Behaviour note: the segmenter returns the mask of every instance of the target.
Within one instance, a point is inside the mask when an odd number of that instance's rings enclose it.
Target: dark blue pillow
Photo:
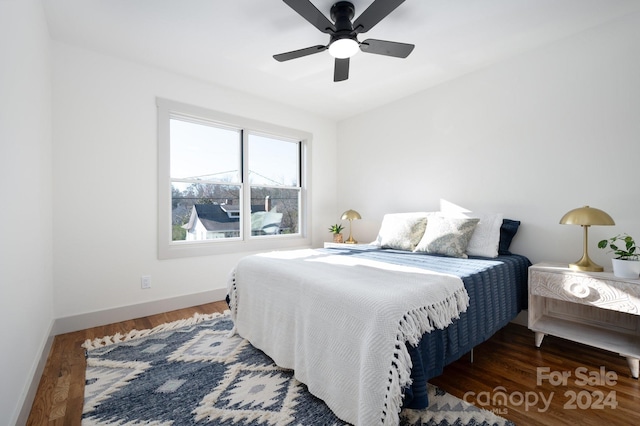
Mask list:
[[[513,239],[517,232],[519,226],[521,222],[516,220],[504,219],[500,229],[500,234],[499,249],[498,251],[500,255],[508,255],[512,254],[509,250],[510,245]]]

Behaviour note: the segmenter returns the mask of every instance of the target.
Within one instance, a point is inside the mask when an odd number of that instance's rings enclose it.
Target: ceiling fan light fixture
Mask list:
[[[329,52],[332,56],[336,58],[341,59],[349,58],[355,55],[359,50],[359,43],[355,40],[351,38],[342,38],[332,42],[329,47]]]
[[[354,22],[355,8],[351,1],[337,1],[329,9],[331,20],[314,5],[311,0],[282,0],[292,9],[321,32],[330,35],[329,45],[317,45],[284,53],[273,55],[275,60],[282,62],[315,54],[329,50],[330,55],[334,58],[334,82],[347,80],[349,75],[350,58],[360,50],[366,53],[401,58],[406,58],[412,51],[415,46],[411,44],[372,39],[364,40],[361,44],[358,40],[358,34],[367,32],[404,2],[406,0],[373,0]]]

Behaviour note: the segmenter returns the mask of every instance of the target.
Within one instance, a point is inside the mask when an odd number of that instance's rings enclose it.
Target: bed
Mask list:
[[[527,270],[531,263],[526,257],[495,248],[495,256],[477,256],[466,252],[473,232],[481,220],[461,222],[473,224],[463,244],[465,252],[455,256],[441,250],[417,250],[427,234],[427,217],[430,226],[441,220],[427,214],[419,227],[413,226],[415,215],[393,217],[403,223],[402,232],[392,232],[401,244],[390,244],[384,221],[375,244],[259,254],[242,259],[234,269],[229,282],[229,302],[235,326],[234,330],[268,355],[280,366],[294,370],[296,378],[307,385],[309,391],[324,400],[339,418],[356,425],[398,424],[400,408],[423,408],[428,406],[427,380],[441,374],[445,366],[466,354],[476,345],[486,340],[515,317],[527,304]],[[508,221],[500,219],[499,232],[504,229]]]

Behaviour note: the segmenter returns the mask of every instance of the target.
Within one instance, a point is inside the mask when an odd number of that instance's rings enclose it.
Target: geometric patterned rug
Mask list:
[[[126,335],[117,335],[85,342],[83,346],[87,351],[87,367],[82,425],[118,426],[219,425],[249,426],[260,425],[348,425],[333,414],[323,401],[310,394],[305,385],[294,379],[292,371],[276,366],[269,357],[238,336],[228,336],[233,324],[227,313],[208,315],[197,315],[190,319],[161,325],[150,330],[134,331]],[[402,410],[400,424],[413,426],[514,425],[508,421],[486,410],[482,410],[455,397],[429,384],[429,408],[422,410]]]

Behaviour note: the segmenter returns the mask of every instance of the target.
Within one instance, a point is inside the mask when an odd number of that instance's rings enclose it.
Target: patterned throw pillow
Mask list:
[[[427,219],[430,214],[426,212],[417,212],[413,213],[400,213],[386,214],[383,219],[376,242],[383,248],[388,248],[400,250],[412,251],[423,236],[427,223]]]
[[[439,216],[430,217],[424,234],[414,251],[432,254],[440,254],[453,257],[467,258],[466,251],[467,246],[472,235],[479,220],[478,218],[458,218]]]

